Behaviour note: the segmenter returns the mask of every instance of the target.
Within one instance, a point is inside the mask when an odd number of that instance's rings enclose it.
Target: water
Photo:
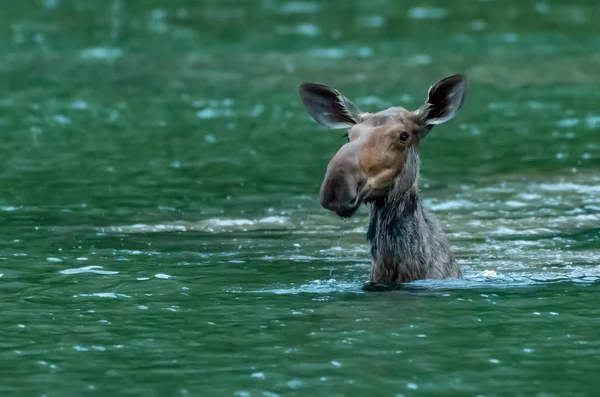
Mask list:
[[[0,116],[2,170],[0,174],[0,293],[2,298],[0,392],[4,396],[156,395],[171,396],[588,396],[598,389],[600,250],[600,141],[598,21],[600,10],[593,2],[435,1],[420,3],[389,1],[122,1],[34,0],[2,4],[0,37],[2,88]],[[421,281],[395,292],[364,292],[361,287],[368,279],[369,253],[365,238],[367,211],[344,222],[319,207],[317,194],[326,163],[342,142],[340,133],[323,130],[310,120],[295,92],[300,81],[315,81],[335,86],[369,112],[395,104],[418,108],[430,83],[460,70],[470,74],[471,88],[464,108],[453,122],[436,128],[422,144],[422,198],[441,220],[465,275],[462,280]]]

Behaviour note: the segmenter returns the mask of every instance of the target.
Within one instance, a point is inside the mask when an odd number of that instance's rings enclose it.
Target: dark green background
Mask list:
[[[599,286],[600,233],[600,5],[593,1],[332,1],[3,0],[0,15],[0,223],[0,329],[0,395],[6,396],[401,396],[591,396],[600,388]],[[365,294],[360,287],[368,280],[369,252],[364,238],[367,210],[344,222],[319,207],[317,193],[328,160],[342,143],[341,132],[323,130],[308,117],[297,95],[297,84],[309,80],[334,86],[368,112],[398,104],[413,110],[421,104],[431,83],[458,71],[469,74],[470,88],[466,104],[454,121],[436,128],[422,144],[422,198],[441,220],[465,274],[464,280],[422,281],[405,291]]]

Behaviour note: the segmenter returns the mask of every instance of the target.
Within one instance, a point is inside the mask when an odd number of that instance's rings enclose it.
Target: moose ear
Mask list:
[[[323,85],[311,83],[304,83],[299,86],[299,94],[304,104],[312,118],[320,124],[330,129],[341,129],[348,128],[362,121],[361,111],[348,99],[335,89]]]
[[[462,74],[456,74],[445,78],[434,85],[430,87],[427,100],[423,106],[416,112],[421,118],[425,125],[432,127],[434,125],[440,124],[445,122],[451,120],[462,106],[464,102],[468,83],[466,75]]]

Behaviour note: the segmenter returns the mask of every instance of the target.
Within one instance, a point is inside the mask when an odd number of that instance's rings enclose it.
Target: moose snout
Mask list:
[[[332,161],[328,167],[325,178],[321,186],[320,193],[320,202],[321,206],[343,217],[349,217],[353,215],[360,205],[359,194],[360,190],[364,187],[366,180],[357,164],[351,161]]]

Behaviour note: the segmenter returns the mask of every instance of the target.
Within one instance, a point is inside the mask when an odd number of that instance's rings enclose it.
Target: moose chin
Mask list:
[[[390,285],[424,279],[459,278],[462,274],[439,223],[433,214],[423,207],[418,188],[420,167],[419,146],[435,125],[451,120],[463,105],[468,83],[465,74],[457,74],[445,78],[430,87],[425,103],[418,110],[410,111],[402,107],[394,107],[374,113],[363,112],[336,89],[319,84],[305,83],[300,85],[299,94],[309,113],[316,122],[329,129],[346,129],[348,142],[341,147],[329,162],[320,191],[320,202],[323,207],[344,218],[351,217],[363,203],[370,203],[370,219],[367,237],[371,247],[372,262],[370,280],[372,284]]]

